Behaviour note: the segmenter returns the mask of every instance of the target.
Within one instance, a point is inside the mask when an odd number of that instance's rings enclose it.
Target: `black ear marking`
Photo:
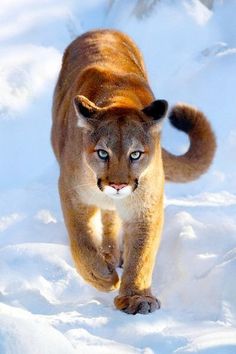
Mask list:
[[[90,118],[96,113],[100,110],[100,108],[96,106],[96,105],[84,96],[80,95],[79,95],[74,98],[74,106],[76,111],[78,115],[81,115],[86,118]]]
[[[168,108],[168,102],[165,100],[158,100],[154,101],[148,106],[143,109],[142,112],[148,116],[152,117],[154,120],[158,120],[165,116],[166,113]]]

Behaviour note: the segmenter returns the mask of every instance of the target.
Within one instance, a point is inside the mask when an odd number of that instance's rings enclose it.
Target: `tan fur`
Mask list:
[[[161,119],[165,111],[165,103],[154,101],[154,96],[148,84],[141,54],[130,38],[120,32],[109,30],[100,30],[86,33],[71,43],[64,54],[62,67],[54,95],[53,110],[52,145],[60,167],[59,189],[64,216],[70,239],[72,253],[77,270],[90,284],[103,291],[110,291],[119,287],[119,294],[115,300],[116,307],[128,313],[145,313],[153,311],[161,305],[151,292],[152,273],[159,244],[163,221],[163,203],[164,171],[168,180],[182,182],[194,179],[207,170],[213,157],[215,149],[215,139],[209,124],[202,113],[191,107],[178,104],[168,116],[175,127],[188,133],[190,137],[190,149],[185,155],[177,157],[161,149],[160,136]],[[121,220],[124,237],[124,271],[120,282],[115,268],[120,262],[120,256],[117,235]],[[97,238],[92,219],[101,211],[103,227],[103,237],[102,242]],[[97,153],[101,149],[108,153],[110,158],[103,162]],[[130,154],[135,151],[142,151],[139,161],[131,160]],[[117,192],[113,186],[121,185],[128,186]],[[127,193],[124,198],[120,198],[121,193]],[[109,196],[115,190],[116,196]]]

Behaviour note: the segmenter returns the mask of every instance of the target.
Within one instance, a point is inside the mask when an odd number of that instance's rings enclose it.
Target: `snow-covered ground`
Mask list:
[[[218,354],[236,353],[236,105],[236,0],[205,1],[211,10],[198,0],[165,0],[157,1],[127,0],[89,0],[85,2],[73,0],[2,0],[0,8],[0,189],[0,354],[139,353],[156,354],[196,352]],[[113,27],[125,31],[135,39],[144,55],[152,87],[157,97],[165,98],[172,104],[178,101],[185,101],[201,108],[208,116],[216,132],[218,144],[217,155],[209,172],[198,181],[185,185],[167,185],[165,226],[153,280],[154,292],[161,298],[162,308],[154,314],[129,316],[114,309],[113,300],[116,293],[103,294],[88,286],[74,269],[68,246],[66,230],[63,222],[57,190],[58,169],[50,147],[51,99],[64,48],[76,36],[90,28]],[[166,123],[163,133],[163,145],[175,153],[180,153],[186,149],[188,142],[184,134],[175,131]]]

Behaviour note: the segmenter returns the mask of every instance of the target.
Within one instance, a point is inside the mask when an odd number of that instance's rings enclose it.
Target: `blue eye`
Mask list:
[[[130,154],[130,158],[132,161],[137,160],[141,157],[142,153],[141,151],[135,151]]]
[[[108,152],[104,150],[100,149],[98,150],[97,151],[98,157],[103,160],[107,160],[109,156]]]

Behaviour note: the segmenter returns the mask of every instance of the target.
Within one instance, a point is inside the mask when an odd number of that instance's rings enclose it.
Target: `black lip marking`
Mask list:
[[[102,185],[101,182],[102,182],[101,178],[98,178],[97,181],[97,185],[100,190],[103,191]]]
[[[136,178],[134,182],[135,182],[133,190],[134,191],[137,189],[138,185],[138,179]]]

